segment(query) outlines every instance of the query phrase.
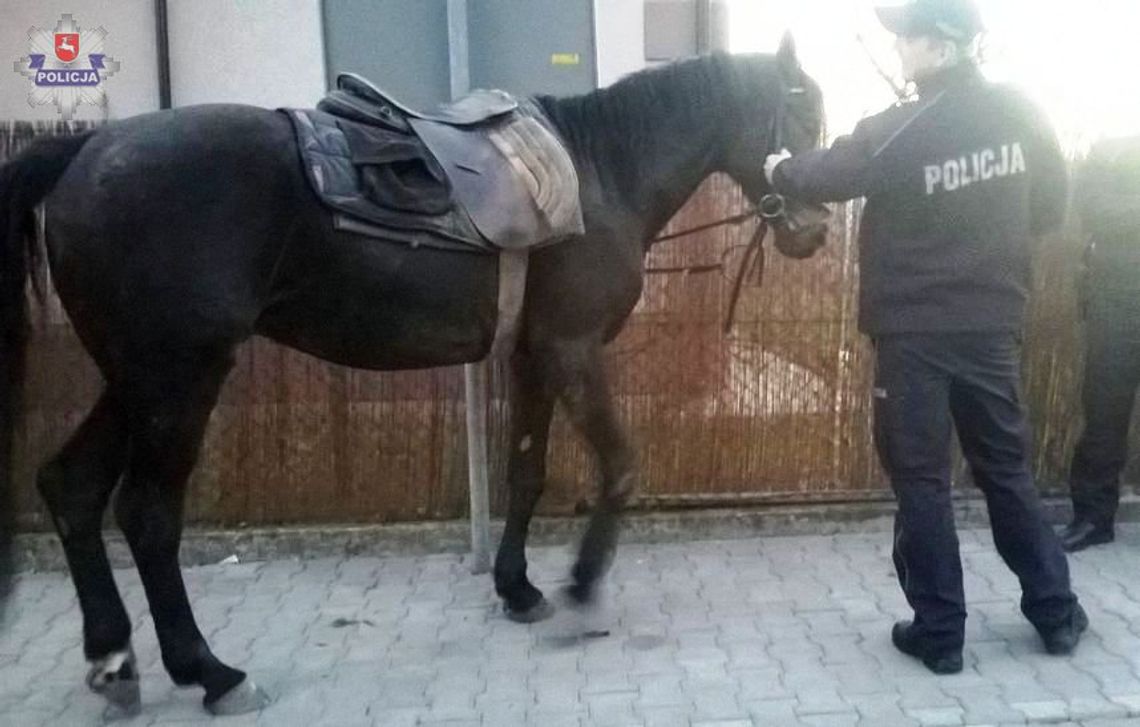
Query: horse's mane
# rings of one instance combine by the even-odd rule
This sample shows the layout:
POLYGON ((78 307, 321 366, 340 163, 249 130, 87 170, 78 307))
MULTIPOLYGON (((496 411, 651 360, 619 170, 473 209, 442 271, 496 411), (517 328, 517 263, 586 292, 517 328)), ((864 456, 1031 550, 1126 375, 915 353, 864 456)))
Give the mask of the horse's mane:
MULTIPOLYGON (((633 154, 655 151, 643 145, 660 142, 659 128, 666 122, 671 128, 696 130, 722 121, 739 122, 748 105, 756 104, 757 93, 772 98, 778 91, 778 69, 772 56, 716 53, 629 74, 609 87, 579 96, 567 97, 540 96, 535 99, 556 125, 570 146, 582 152, 595 151, 610 154, 633 154)), ((747 123, 764 123, 765 119, 747 119, 747 123)))

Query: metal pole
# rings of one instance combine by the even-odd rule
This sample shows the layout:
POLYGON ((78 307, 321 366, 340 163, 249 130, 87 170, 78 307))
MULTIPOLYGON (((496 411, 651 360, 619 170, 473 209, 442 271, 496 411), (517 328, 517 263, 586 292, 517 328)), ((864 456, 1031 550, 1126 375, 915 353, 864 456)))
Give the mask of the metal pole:
POLYGON ((467 0, 447 0, 448 44, 449 57, 450 91, 453 101, 465 95, 470 91, 469 51, 468 38, 468 11, 467 0))
MULTIPOLYGON (((489 377, 489 362, 483 361, 464 365, 465 383, 467 440, 468 454, 471 543, 471 571, 477 575, 491 571, 490 544, 489 470, 488 465, 487 425, 489 377)), ((448 0, 447 8, 450 92, 453 100, 465 95, 470 89, 467 6, 467 0, 448 0)))
POLYGON ((712 44, 712 0, 697 0, 696 5, 696 48, 699 55, 709 54, 713 49, 712 44))
POLYGON ((465 365, 466 412, 469 476, 471 543, 471 571, 477 574, 486 573, 491 570, 490 548, 490 524, 487 428, 488 371, 489 365, 487 360, 465 365))
POLYGON ((168 9, 166 0, 155 0, 154 4, 156 25, 156 49, 158 73, 159 108, 168 109, 172 107, 168 19, 168 9))

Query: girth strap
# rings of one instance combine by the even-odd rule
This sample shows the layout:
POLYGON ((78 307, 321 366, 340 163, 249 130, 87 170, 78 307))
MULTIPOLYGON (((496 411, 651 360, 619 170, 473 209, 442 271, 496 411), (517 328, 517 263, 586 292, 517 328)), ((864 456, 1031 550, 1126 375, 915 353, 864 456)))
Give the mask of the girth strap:
POLYGON ((489 358, 509 357, 516 345, 522 318, 522 312, 525 294, 529 256, 529 250, 525 248, 518 249, 502 249, 499 253, 498 318, 489 358))

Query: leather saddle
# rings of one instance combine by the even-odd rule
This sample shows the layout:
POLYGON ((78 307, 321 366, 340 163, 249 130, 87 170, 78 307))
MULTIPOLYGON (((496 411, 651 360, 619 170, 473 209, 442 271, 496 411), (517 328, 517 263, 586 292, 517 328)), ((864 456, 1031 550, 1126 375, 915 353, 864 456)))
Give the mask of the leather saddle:
POLYGON ((293 124, 307 178, 320 200, 334 211, 334 224, 341 229, 440 248, 484 252, 528 249, 584 232, 574 164, 539 107, 530 101, 519 102, 504 92, 482 90, 428 112, 412 109, 354 73, 340 75, 335 89, 313 109, 286 109, 293 124))
POLYGON ((519 103, 508 94, 499 90, 476 90, 456 101, 426 112, 413 109, 357 74, 345 73, 338 76, 336 89, 320 102, 318 107, 336 116, 369 124, 389 126, 398 131, 410 131, 409 119, 419 119, 460 126, 473 126, 486 123, 518 109, 519 103))

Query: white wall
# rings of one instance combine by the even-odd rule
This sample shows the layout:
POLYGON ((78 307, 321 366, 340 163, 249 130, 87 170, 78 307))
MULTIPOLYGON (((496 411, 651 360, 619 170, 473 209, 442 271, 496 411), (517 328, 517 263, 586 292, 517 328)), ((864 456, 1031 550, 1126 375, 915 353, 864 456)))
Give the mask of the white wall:
MULTIPOLYGON (((60 118, 55 105, 30 106, 27 100, 31 82, 13 69, 15 62, 29 53, 28 32, 31 27, 54 29, 62 14, 70 13, 81 28, 104 27, 108 33, 105 43, 105 54, 121 63, 120 71, 104 82, 108 101, 107 118, 119 118, 157 109, 158 96, 154 33, 153 0, 0 0, 0 120, 54 120, 60 118)), ((85 104, 78 107, 75 119, 103 119, 105 110, 93 105, 85 104)))
POLYGON ((594 0, 594 11, 596 34, 598 82, 599 87, 607 86, 628 73, 643 69, 646 65, 644 54, 644 0, 594 0))
POLYGON ((324 95, 326 89, 320 0, 169 0, 169 23, 172 99, 174 106, 214 102, 238 102, 271 107, 288 106, 311 107, 324 95))

